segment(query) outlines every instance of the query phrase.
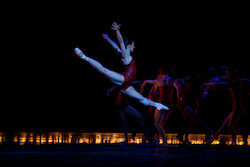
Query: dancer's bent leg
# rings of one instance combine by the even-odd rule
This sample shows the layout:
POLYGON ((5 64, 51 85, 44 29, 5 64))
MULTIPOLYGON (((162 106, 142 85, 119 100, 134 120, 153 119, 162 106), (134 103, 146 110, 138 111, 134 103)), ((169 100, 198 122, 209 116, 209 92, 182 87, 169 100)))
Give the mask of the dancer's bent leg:
POLYGON ((155 107, 159 110, 168 110, 170 109, 166 106, 160 103, 156 102, 153 101, 147 98, 146 98, 143 96, 138 92, 134 89, 135 88, 131 86, 129 87, 125 90, 122 90, 122 92, 133 98, 134 98, 138 99, 141 103, 147 106, 151 106, 155 107))
POLYGON ((112 82, 115 84, 120 85, 124 82, 124 76, 116 72, 110 70, 102 66, 102 64, 101 64, 97 61, 91 58, 86 56, 79 48, 75 48, 75 53, 82 59, 89 63, 91 66, 102 74, 112 82))
POLYGON ((128 128, 127 121, 125 113, 125 110, 118 110, 120 116, 122 121, 123 131, 124 129, 125 143, 129 144, 128 143, 128 128))
POLYGON ((156 109, 155 112, 154 119, 154 123, 156 128, 161 136, 162 136, 163 140, 163 144, 167 144, 166 136, 165 135, 165 131, 162 125, 163 120, 164 118, 163 119, 164 112, 167 112, 165 111, 160 111, 156 109))
POLYGON ((135 109, 131 106, 129 104, 129 106, 125 108, 125 112, 126 112, 133 117, 136 118, 139 124, 139 125, 143 131, 144 135, 148 141, 149 139, 148 132, 145 128, 144 123, 144 119, 142 115, 135 109))

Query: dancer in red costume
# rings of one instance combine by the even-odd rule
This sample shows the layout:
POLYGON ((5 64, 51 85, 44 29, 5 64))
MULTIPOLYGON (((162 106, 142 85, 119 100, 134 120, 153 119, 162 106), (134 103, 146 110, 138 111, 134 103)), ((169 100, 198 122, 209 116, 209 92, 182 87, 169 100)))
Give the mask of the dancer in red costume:
MULTIPOLYGON (((154 107, 150 106, 149 109, 147 116, 143 119, 145 119, 146 126, 148 126, 147 130, 149 131, 149 137, 151 141, 156 142, 155 137, 156 132, 157 134, 157 130, 155 126, 154 125, 154 114, 155 110, 154 107)), ((144 95, 148 94, 148 96, 147 96, 150 100, 157 101, 158 101, 159 95, 159 84, 154 84, 149 91, 149 94, 148 91, 144 91, 144 89, 141 89, 141 94, 144 95)), ((166 76, 166 67, 162 65, 158 68, 159 73, 156 78, 158 81, 166 76)))
POLYGON ((183 79, 178 79, 176 80, 181 90, 181 96, 182 94, 181 100, 182 98, 180 110, 184 119, 184 121, 183 128, 180 128, 180 130, 177 136, 177 139, 179 139, 180 143, 186 144, 190 144, 192 143, 188 140, 188 136, 191 131, 194 124, 195 123, 199 124, 203 126, 212 134, 214 134, 213 130, 211 130, 194 110, 192 107, 195 106, 195 101, 196 101, 191 91, 192 89, 192 85, 195 81, 197 79, 193 78, 193 80, 190 74, 189 74, 183 79), (185 132, 185 138, 183 141, 183 136, 185 132))
MULTIPOLYGON (((142 115, 134 108, 130 105, 129 101, 129 97, 125 94, 124 94, 119 90, 122 89, 118 86, 116 85, 107 90, 107 96, 115 96, 115 107, 120 116, 120 117, 122 121, 123 130, 124 130, 125 141, 121 143, 129 144, 127 143, 129 142, 128 135, 128 126, 127 115, 129 115, 135 118, 138 122, 138 123, 142 130, 146 139, 149 141, 148 132, 145 128, 144 123, 144 119, 142 115)), ((107 34, 102 34, 102 37, 110 43, 116 51, 118 55, 122 53, 120 49, 113 40, 111 40, 107 34)), ((136 84, 140 84, 142 83, 138 81, 134 81, 130 84, 132 85, 136 84)), ((132 138, 133 140, 136 134, 133 130, 132 132, 132 138)), ((128 39, 124 42, 127 43, 128 39)))
MULTIPOLYGON (((246 96, 244 96, 244 91, 243 82, 247 81, 247 79, 242 79, 238 77, 238 70, 233 68, 227 70, 227 76, 228 82, 217 82, 209 83, 209 85, 226 84, 228 84, 229 90, 231 97, 231 101, 232 108, 231 106, 231 111, 213 137, 212 137, 205 143, 207 144, 211 144, 218 136, 227 123, 228 123, 228 127, 231 133, 232 137, 232 145, 236 145, 236 135, 238 134, 238 130, 237 127, 242 120, 245 124, 246 123, 248 122, 247 117, 246 100, 246 96)), ((246 127, 242 127, 244 132, 242 134, 244 145, 247 145, 247 139, 248 135, 246 131, 246 127)))
POLYGON ((119 30, 121 26, 114 22, 111 29, 113 29, 116 33, 118 41, 120 45, 120 49, 117 45, 114 45, 118 51, 122 51, 121 52, 122 57, 121 60, 125 68, 123 73, 118 73, 114 71, 112 71, 106 68, 101 64, 97 61, 91 58, 86 56, 79 48, 75 48, 75 53, 82 59, 89 63, 92 67, 98 71, 112 82, 117 85, 121 87, 121 92, 125 93, 127 95, 132 98, 138 99, 141 103, 147 106, 151 106, 155 107, 159 110, 166 110, 170 109, 166 106, 160 103, 152 101, 147 98, 143 97, 140 93, 135 90, 133 86, 129 85, 134 81, 135 77, 137 71, 135 62, 131 54, 134 50, 135 49, 134 42, 133 40, 132 43, 125 45, 123 38, 119 30))
POLYGON ((152 84, 157 84, 159 89, 159 95, 158 100, 159 102, 163 102, 169 105, 170 106, 170 110, 168 111, 164 111, 156 109, 155 111, 154 118, 154 123, 156 128, 163 139, 163 146, 168 144, 167 143, 166 137, 165 135, 164 124, 171 114, 173 110, 174 106, 174 93, 176 88, 177 97, 179 105, 181 101, 180 97, 181 99, 180 89, 176 81, 167 74, 169 73, 167 73, 164 78, 160 79, 152 80, 145 80, 142 86, 141 87, 141 92, 145 91, 144 90, 144 87, 147 83, 152 84))
MULTIPOLYGON (((150 92, 148 94, 148 98, 151 100, 158 100, 159 94, 159 86, 158 84, 154 84, 150 90, 150 92)), ((165 77, 167 75, 164 73, 167 73, 163 70, 166 70, 163 68, 165 68, 164 66, 160 66, 159 69, 159 73, 156 79, 161 79, 165 77)), ((151 116, 153 113, 153 108, 151 107, 149 107, 149 111, 148 115, 151 116)), ((141 93, 142 95, 142 92, 141 93)))

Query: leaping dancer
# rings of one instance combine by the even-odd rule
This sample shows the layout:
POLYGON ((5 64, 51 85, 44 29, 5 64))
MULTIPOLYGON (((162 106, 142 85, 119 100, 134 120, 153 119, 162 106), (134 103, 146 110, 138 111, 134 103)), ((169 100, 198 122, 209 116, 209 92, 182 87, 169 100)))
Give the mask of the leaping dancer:
POLYGON ((79 57, 87 62, 95 69, 107 78, 112 82, 117 85, 121 87, 121 92, 127 95, 132 98, 138 99, 141 103, 147 106, 152 106, 156 108, 158 109, 156 110, 169 110, 169 108, 161 103, 155 102, 143 96, 138 92, 137 92, 131 84, 134 80, 136 75, 137 70, 135 62, 131 54, 134 50, 135 48, 134 41, 125 44, 122 36, 119 30, 120 29, 120 25, 118 25, 115 21, 112 25, 111 29, 115 31, 117 36, 118 41, 120 45, 119 49, 118 45, 113 42, 112 41, 112 46, 119 52, 121 52, 121 60, 125 68, 124 72, 120 73, 110 70, 104 67, 102 64, 95 60, 91 58, 86 56, 79 48, 75 48, 75 52, 79 57))

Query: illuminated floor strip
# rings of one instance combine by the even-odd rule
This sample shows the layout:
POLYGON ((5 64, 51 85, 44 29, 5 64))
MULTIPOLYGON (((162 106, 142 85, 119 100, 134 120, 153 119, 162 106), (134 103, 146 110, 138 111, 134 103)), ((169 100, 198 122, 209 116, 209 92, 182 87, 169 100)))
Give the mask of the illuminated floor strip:
MULTIPOLYGON (((119 143, 124 141, 124 133, 100 133, 96 132, 92 133, 86 133, 64 132, 51 132, 45 133, 23 132, 10 133, 6 132, 0 132, 0 144, 7 143, 5 142, 13 143, 21 145, 30 144, 42 145, 43 144, 61 144, 65 143, 72 144, 70 143, 83 144, 110 144, 119 143)), ((191 144, 204 144, 205 140, 205 134, 190 134, 188 138, 191 144)), ((222 143, 228 145, 232 145, 232 140, 231 135, 223 134, 219 135, 218 139, 211 144, 216 145, 222 143)), ((140 144, 146 142, 143 133, 137 133, 134 140, 132 139, 132 135, 130 132, 128 135, 129 139, 129 143, 140 144)), ((177 134, 173 133, 167 133, 166 136, 168 144, 180 144, 178 139, 176 138, 177 134)), ((241 135, 237 135, 236 145, 244 145, 243 140, 241 135)), ((162 144, 162 138, 159 138, 159 143, 162 144)), ((250 134, 248 140, 248 145, 250 145, 250 134)))

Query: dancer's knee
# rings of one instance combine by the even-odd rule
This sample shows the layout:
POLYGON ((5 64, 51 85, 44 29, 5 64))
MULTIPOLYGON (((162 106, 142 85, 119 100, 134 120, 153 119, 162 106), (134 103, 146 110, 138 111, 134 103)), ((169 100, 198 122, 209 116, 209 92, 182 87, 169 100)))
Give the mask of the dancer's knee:
POLYGON ((161 121, 155 121, 154 124, 155 126, 158 130, 161 129, 160 122, 161 121))
POLYGON ((139 100, 141 103, 147 106, 148 106, 150 102, 149 99, 145 98, 141 98, 143 99, 139 100))
POLYGON ((107 69, 106 68, 102 66, 100 70, 101 73, 103 74, 107 74, 107 69))
POLYGON ((143 122, 144 120, 143 116, 142 115, 138 115, 137 118, 139 122, 143 122))

